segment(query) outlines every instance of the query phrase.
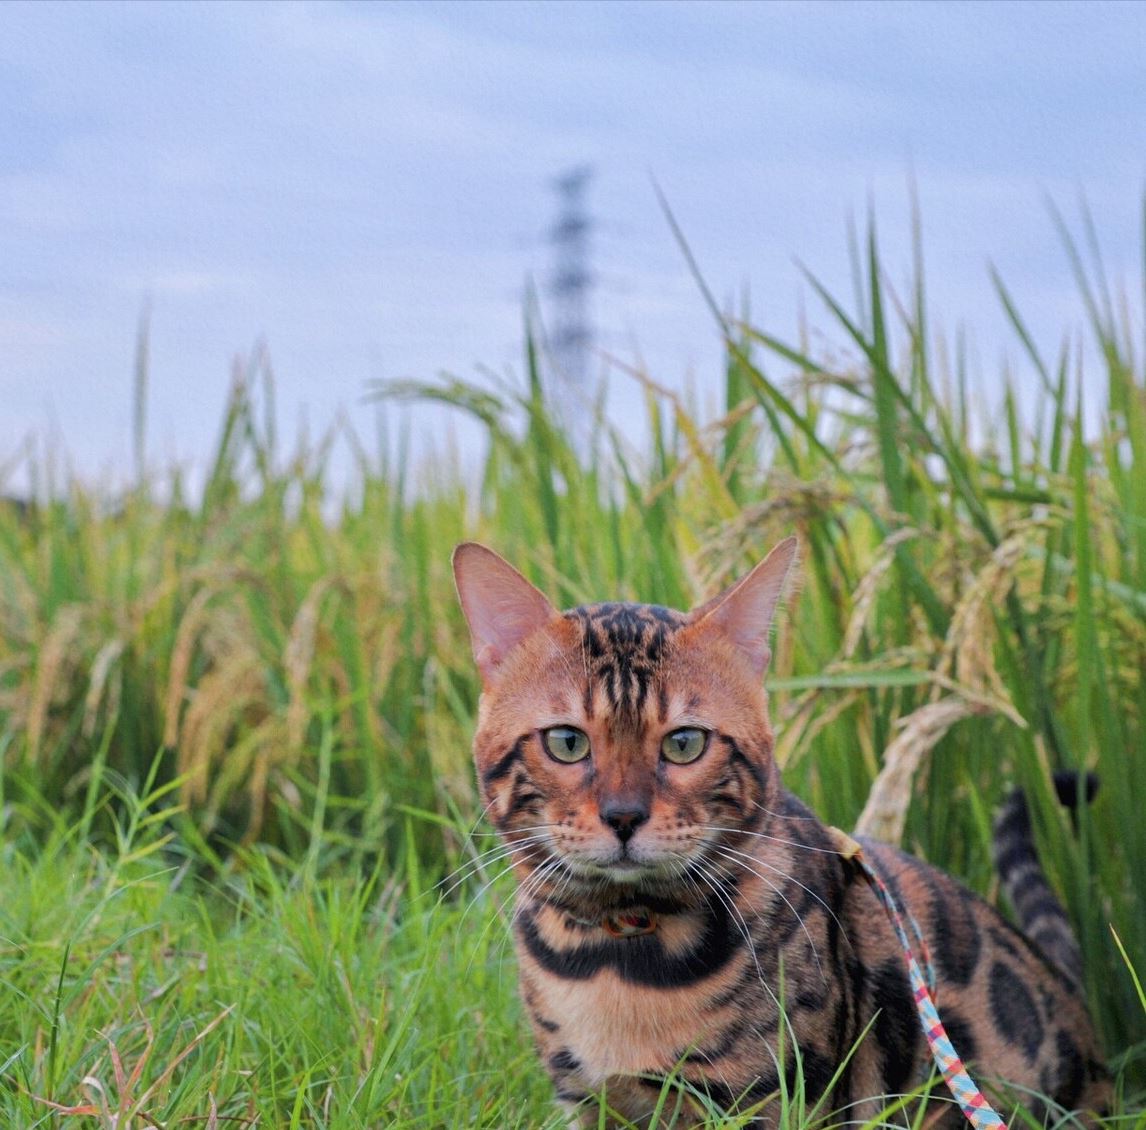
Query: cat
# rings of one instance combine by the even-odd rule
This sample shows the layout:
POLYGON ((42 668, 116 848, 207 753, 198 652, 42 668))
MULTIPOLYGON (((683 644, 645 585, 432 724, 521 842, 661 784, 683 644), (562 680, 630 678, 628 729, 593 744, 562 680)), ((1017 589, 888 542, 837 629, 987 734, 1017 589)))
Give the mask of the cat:
MULTIPOLYGON (((838 849, 841 840, 781 784, 763 686, 773 614, 798 552, 791 537, 738 582, 688 614, 645 603, 600 603, 561 613, 509 563, 478 543, 464 543, 454 553, 455 579, 483 686, 473 748, 482 799, 517 881, 513 929, 521 992, 541 1058, 575 1126, 649 1125, 668 1075, 677 1077, 677 1126, 699 1125, 711 1110, 752 1112, 761 1126, 777 1125, 780 1089, 796 1090, 797 1049, 806 1110, 859 1123, 885 1109, 886 1099, 926 1085, 933 1069, 905 971, 903 953, 872 890, 838 849)), ((1077 942, 1040 869, 1020 793, 1004 811, 996 841, 1004 887, 1039 945, 947 875, 883 843, 862 840, 863 855, 922 932, 933 960, 938 1008, 951 1041, 982 1087, 1044 1115, 1037 1091, 1067 1110, 1102 1110, 1110 1088, 1081 991, 1077 942)), ((962 1115, 939 1088, 926 1111, 929 1124, 957 1125, 962 1115)))

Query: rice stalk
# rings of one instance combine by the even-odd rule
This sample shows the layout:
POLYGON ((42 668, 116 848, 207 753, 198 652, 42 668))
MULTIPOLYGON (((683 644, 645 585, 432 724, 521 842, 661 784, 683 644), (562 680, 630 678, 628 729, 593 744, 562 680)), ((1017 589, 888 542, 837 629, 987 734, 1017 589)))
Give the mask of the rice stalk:
POLYGON ((885 539, 879 547, 873 563, 861 579, 850 600, 851 611, 840 647, 840 659, 850 660, 858 647, 876 603, 876 599, 887 574, 894 564, 896 547, 921 536, 919 531, 909 526, 904 526, 885 539))
POLYGON ((25 731, 27 760, 33 765, 38 762, 50 711, 54 698, 63 691, 65 679, 75 660, 75 648, 89 610, 82 604, 63 605, 56 613, 51 626, 41 642, 28 711, 25 731))
POLYGON ((985 705, 950 696, 919 708, 898 722, 899 733, 883 754, 883 766, 872 785, 867 801, 856 823, 856 832, 895 845, 901 843, 917 775, 924 758, 957 722, 969 717, 989 713, 985 705))
POLYGON ((115 665, 124 653, 126 642, 120 638, 112 638, 103 645, 97 653, 92 663, 89 687, 84 703, 82 733, 90 739, 94 734, 100 707, 107 693, 107 715, 112 716, 117 715, 122 691, 122 680, 110 678, 115 665))
POLYGON ((339 574, 330 574, 319 578, 311 587, 299 608, 292 624, 283 658, 283 666, 290 698, 286 710, 287 751, 293 756, 301 751, 305 740, 310 711, 306 696, 307 688, 315 658, 315 648, 319 619, 324 599, 332 590, 346 595, 348 591, 344 580, 339 574))
POLYGON ((172 750, 179 745, 182 709, 189 696, 189 673, 196 645, 207 618, 209 603, 226 587, 222 582, 205 585, 191 598, 176 630, 170 661, 164 710, 165 726, 163 736, 163 745, 172 750))

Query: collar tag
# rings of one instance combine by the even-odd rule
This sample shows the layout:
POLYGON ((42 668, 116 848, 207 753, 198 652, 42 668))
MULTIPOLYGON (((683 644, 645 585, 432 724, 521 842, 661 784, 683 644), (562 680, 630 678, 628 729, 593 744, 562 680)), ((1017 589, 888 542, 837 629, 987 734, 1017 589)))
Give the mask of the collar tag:
POLYGON ((613 938, 630 938, 654 933, 657 927, 657 921, 653 912, 643 909, 633 909, 606 916, 601 923, 603 929, 613 938))

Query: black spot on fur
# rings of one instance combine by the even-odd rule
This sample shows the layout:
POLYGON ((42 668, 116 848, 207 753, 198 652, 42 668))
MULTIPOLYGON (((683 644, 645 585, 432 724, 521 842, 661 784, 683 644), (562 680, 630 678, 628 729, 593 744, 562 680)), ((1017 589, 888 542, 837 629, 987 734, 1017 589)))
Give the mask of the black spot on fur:
POLYGON ((1073 993, 1078 991, 1076 983, 1034 943, 1009 920, 1000 916, 996 921, 993 932, 1000 931, 1010 938, 1012 943, 1038 962, 1047 973, 1057 984, 1073 993))
POLYGON ((765 919, 769 924, 768 942, 779 951, 790 945, 798 932, 804 929, 808 914, 817 903, 809 885, 805 883, 803 887, 799 887, 790 895, 778 889, 773 895, 765 919))
POLYGON ((1053 894, 1048 891, 1040 894, 1028 901, 1024 901, 1022 909, 1024 921, 1028 925, 1038 919, 1053 919, 1057 922, 1065 923, 1065 917, 1061 905, 1053 894))
MULTIPOLYGON (((720 740, 724 742, 729 751, 730 764, 737 766, 751 776, 758 790, 763 791, 765 786, 764 775, 760 768, 754 764, 733 739, 727 735, 719 734, 720 740)), ((791 839, 790 835, 783 838, 791 839)))
POLYGON ((896 1094, 905 1090, 913 1068, 916 1048, 921 1032, 909 984, 901 960, 890 958, 875 970, 871 980, 872 1002, 879 1011, 874 1026, 874 1038, 882 1054, 885 1093, 896 1094))
MULTIPOLYGON (((613 712, 632 718, 640 714, 654 686, 654 679, 665 650, 669 636, 684 624, 686 618, 682 614, 657 606, 621 603, 604 603, 577 608, 566 614, 566 618, 580 625, 586 654, 589 661, 591 681, 602 685, 613 712)), ((667 701, 662 695, 663 689, 658 685, 656 690, 662 715, 667 715, 667 701)))
POLYGON ((581 1066, 580 1061, 567 1049, 561 1049, 548 1058, 548 1065, 551 1071, 564 1073, 578 1071, 581 1066))
POLYGON ((1002 962, 996 961, 990 969, 988 990, 991 1009, 995 1023, 1001 1033, 1008 1041, 1021 1048, 1028 1061, 1034 1061, 1043 1042, 1044 1029, 1036 1004, 1028 989, 1018 975, 1002 962))
POLYGON ((679 1051, 676 1058, 688 1063, 712 1063, 728 1054, 738 1045, 748 1025, 747 1018, 742 1018, 731 1023, 712 1040, 689 1051, 682 1056, 679 1051))
MULTIPOLYGON (((1031 846, 1029 841, 1016 839, 1007 842, 1007 846, 998 855, 996 861, 996 868, 1000 876, 1008 877, 1021 867, 1029 865, 1038 866, 1038 859, 1031 846)), ((1004 842, 1000 836, 999 842, 1004 842)))
POLYGON ((827 1056, 822 1055, 812 1048, 804 1048, 801 1052, 801 1061, 804 1084, 805 1102, 814 1104, 825 1092, 834 1074, 835 1066, 827 1056))
POLYGON ((1081 1096, 1085 1083, 1085 1065, 1081 1052, 1071 1036, 1064 1029, 1056 1032, 1055 1041, 1059 1062, 1058 1068, 1059 1084, 1054 1096, 1059 1103, 1069 1109, 1074 1107, 1081 1096))
POLYGON ((982 944, 969 893, 950 880, 941 883, 933 874, 924 873, 932 895, 930 905, 932 929, 931 948, 937 967, 940 983, 946 981, 960 986, 969 984, 978 966, 982 944))
POLYGON ((1020 960, 1020 955, 1018 950, 1006 932, 997 926, 991 926, 988 932, 993 943, 1015 960, 1020 960))
POLYGON ((792 1003, 795 1010, 803 1010, 819 1013, 825 1006, 827 1002, 826 987, 821 985, 802 987, 792 1003))
MULTIPOLYGON (((774 955, 767 952, 757 954, 755 962, 751 960, 746 961, 740 973, 730 986, 711 999, 711 1008, 716 1009, 723 1008, 735 1001, 741 1001, 759 987, 761 976, 766 980, 774 965, 774 955)), ((769 1021, 764 1029, 758 1025, 754 1025, 757 1031, 770 1031, 776 1028, 776 1021, 769 1021)))
POLYGON ((950 1041, 956 1053, 965 1065, 971 1063, 977 1058, 978 1050, 977 1043, 973 1037, 971 1027, 965 1019, 957 1012, 949 1008, 942 1008, 941 1013, 941 1019, 950 1041))

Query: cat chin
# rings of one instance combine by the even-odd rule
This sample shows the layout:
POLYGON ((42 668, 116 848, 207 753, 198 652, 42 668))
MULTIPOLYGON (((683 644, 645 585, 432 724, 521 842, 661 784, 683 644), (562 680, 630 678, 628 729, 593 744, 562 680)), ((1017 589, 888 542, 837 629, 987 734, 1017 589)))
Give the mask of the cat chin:
POLYGON ((659 869, 642 862, 628 859, 601 863, 587 860, 567 860, 566 863, 574 877, 592 883, 599 883, 603 880, 627 884, 634 884, 644 879, 653 879, 659 877, 659 869))
POLYGON ((597 891, 602 881, 629 889, 640 887, 659 889, 674 886, 679 882, 679 874, 662 861, 649 861, 626 858, 605 862, 565 859, 573 879, 582 881, 597 891))
POLYGON ((609 868, 604 871, 605 877, 617 884, 634 886, 649 878, 644 868, 637 866, 624 868, 619 867, 609 868))

